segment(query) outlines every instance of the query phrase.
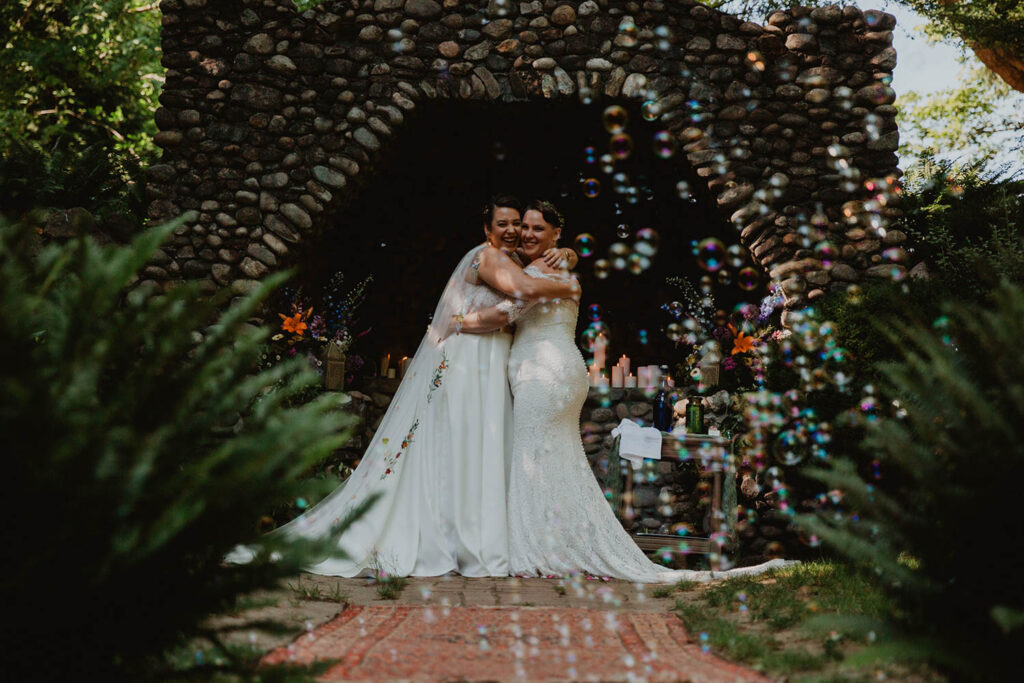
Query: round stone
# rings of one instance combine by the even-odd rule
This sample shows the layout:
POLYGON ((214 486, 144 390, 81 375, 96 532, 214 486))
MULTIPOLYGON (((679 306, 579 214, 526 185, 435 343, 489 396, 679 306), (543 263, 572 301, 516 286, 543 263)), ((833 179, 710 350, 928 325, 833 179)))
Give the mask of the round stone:
POLYGON ((274 50, 274 42, 271 36, 265 33, 261 33, 253 36, 246 41, 243 46, 244 51, 251 54, 271 54, 274 50))
POLYGON ((337 189, 343 188, 347 182, 345 175, 340 172, 324 166, 318 165, 313 167, 312 172, 314 178, 325 185, 337 189))
POLYGON ((557 26, 566 26, 575 22, 576 18, 576 11, 571 5, 560 5, 551 13, 551 22, 557 26))

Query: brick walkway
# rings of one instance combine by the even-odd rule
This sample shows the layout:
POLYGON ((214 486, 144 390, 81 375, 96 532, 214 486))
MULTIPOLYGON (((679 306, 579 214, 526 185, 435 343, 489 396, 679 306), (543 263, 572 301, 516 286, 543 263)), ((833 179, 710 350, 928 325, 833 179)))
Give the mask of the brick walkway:
POLYGON ((543 579, 413 579, 398 601, 379 601, 371 584, 363 580, 316 577, 310 580, 343 589, 349 597, 349 605, 335 617, 267 655, 263 661, 307 663, 326 659, 339 660, 319 680, 405 680, 428 681, 459 680, 547 680, 762 681, 760 675, 704 652, 696 638, 689 636, 676 616, 669 612, 675 600, 646 598, 652 587, 620 582, 583 581, 575 584, 543 579))

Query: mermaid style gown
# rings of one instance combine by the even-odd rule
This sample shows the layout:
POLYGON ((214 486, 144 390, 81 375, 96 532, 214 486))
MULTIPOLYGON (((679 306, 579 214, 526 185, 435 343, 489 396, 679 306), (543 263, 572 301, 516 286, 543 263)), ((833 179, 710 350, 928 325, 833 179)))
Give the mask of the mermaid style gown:
MULTIPOLYGON (((534 305, 519 318, 509 360, 509 376, 513 397, 514 436, 510 462, 508 500, 509 566, 513 576, 566 575, 574 571, 647 583, 705 580, 733 575, 755 573, 786 564, 783 560, 725 572, 683 570, 671 571, 648 560, 617 519, 590 467, 580 436, 579 421, 589 384, 585 363, 574 339, 579 304, 570 299, 534 305)), ((530 266, 524 271, 533 277, 559 277, 530 266)))

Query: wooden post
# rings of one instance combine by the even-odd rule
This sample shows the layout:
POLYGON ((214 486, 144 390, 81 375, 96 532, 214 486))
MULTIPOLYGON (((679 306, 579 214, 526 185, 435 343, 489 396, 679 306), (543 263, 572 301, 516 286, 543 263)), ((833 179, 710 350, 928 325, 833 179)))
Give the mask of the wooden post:
POLYGON ((327 351, 325 355, 325 370, 324 377, 326 389, 332 391, 340 391, 344 389, 345 371, 345 365, 346 357, 344 353, 338 345, 330 342, 327 346, 327 351))

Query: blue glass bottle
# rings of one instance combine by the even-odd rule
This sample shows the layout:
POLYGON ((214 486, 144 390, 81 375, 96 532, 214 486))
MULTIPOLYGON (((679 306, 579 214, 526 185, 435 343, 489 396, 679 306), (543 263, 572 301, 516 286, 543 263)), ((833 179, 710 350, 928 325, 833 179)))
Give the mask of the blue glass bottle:
POLYGON ((671 388, 669 384, 668 367, 663 365, 661 368, 662 384, 654 398, 653 413, 653 419, 654 427, 665 432, 671 431, 673 424, 674 409, 671 398, 671 388))

